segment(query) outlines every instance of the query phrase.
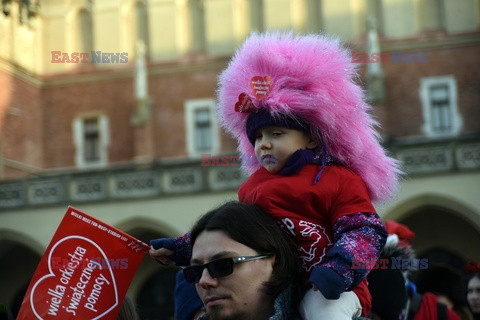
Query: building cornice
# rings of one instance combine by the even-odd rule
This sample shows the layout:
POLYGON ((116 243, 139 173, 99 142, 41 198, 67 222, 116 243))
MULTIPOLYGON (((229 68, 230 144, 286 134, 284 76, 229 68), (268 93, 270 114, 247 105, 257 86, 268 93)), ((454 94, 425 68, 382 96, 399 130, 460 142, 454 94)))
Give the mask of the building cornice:
POLYGON ((8 61, 4 59, 0 58, 0 71, 4 72, 11 75, 11 76, 21 80, 30 84, 36 87, 40 87, 43 85, 43 81, 36 75, 28 71, 23 68, 8 61))
MULTIPOLYGON (((62 73, 42 74, 36 74, 25 69, 4 59, 0 58, 0 69, 9 74, 36 87, 53 87, 84 83, 104 81, 110 81, 114 79, 126 79, 133 78, 134 72, 134 60, 124 65, 113 67, 94 67, 90 64, 86 65, 81 65, 77 68, 62 73)), ((399 51, 440 50, 448 48, 457 48, 473 46, 480 44, 480 32, 458 34, 452 35, 439 32, 406 39, 380 39, 380 47, 382 52, 399 51)), ((198 55, 188 55, 172 61, 152 62, 148 63, 148 74, 151 76, 197 72, 213 70, 214 71, 220 71, 226 66, 230 57, 210 57, 206 54, 200 54, 198 55)), ((350 43, 350 47, 361 50, 366 47, 366 42, 363 40, 350 43)))

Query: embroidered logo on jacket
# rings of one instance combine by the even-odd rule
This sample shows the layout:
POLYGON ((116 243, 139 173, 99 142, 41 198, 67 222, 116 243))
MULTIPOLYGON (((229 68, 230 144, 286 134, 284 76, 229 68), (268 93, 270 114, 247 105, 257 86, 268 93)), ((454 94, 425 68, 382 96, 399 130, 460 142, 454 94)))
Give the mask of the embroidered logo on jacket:
POLYGON ((302 267, 306 272, 310 272, 315 267, 321 264, 322 260, 329 248, 332 244, 326 232, 325 228, 317 224, 302 220, 293 220, 289 218, 284 218, 280 220, 282 228, 286 228, 293 237, 299 252, 299 257, 302 262, 302 267))

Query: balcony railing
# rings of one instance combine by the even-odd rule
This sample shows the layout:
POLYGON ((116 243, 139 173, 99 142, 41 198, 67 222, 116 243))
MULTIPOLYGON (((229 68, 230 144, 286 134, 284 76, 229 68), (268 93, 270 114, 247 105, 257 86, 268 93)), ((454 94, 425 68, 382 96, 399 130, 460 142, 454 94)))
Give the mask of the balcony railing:
POLYGON ((0 182, 0 210, 32 206, 58 204, 69 204, 99 201, 113 201, 123 199, 129 199, 168 196, 182 194, 207 192, 212 191, 234 190, 239 187, 245 178, 239 166, 203 166, 198 160, 180 164, 168 165, 155 165, 148 168, 126 167, 128 168, 107 169, 103 171, 52 174, 23 180, 0 182))
POLYGON ((424 140, 426 141, 414 140, 410 141, 406 140, 392 144, 389 148, 397 159, 401 161, 404 171, 410 176, 425 174, 438 174, 444 172, 451 172, 475 170, 480 169, 480 136, 473 136, 471 137, 464 137, 460 139, 424 140))
MULTIPOLYGON (((239 166, 202 166, 199 160, 194 160, 178 164, 170 164, 154 165, 148 168, 126 167, 99 171, 51 174, 23 180, 0 182, 0 211, 33 206, 59 204, 70 204, 101 201, 114 201, 124 199, 133 199, 168 196, 194 193, 236 190, 245 179, 239 166)), ((393 155, 402 162, 404 171, 410 176, 471 171, 480 169, 480 136, 467 138, 435 140, 409 140, 397 141, 390 144, 389 148, 393 155)))

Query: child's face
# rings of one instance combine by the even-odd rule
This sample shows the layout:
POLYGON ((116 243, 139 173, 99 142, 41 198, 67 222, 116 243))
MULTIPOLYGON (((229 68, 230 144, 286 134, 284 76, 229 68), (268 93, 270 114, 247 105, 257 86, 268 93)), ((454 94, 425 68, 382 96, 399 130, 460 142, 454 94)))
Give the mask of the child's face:
POLYGON ((255 155, 264 168, 268 170, 271 173, 277 173, 284 167, 287 160, 294 152, 300 149, 311 149, 315 148, 320 144, 312 139, 309 134, 299 130, 286 128, 277 126, 267 126, 257 130, 255 134, 255 155))

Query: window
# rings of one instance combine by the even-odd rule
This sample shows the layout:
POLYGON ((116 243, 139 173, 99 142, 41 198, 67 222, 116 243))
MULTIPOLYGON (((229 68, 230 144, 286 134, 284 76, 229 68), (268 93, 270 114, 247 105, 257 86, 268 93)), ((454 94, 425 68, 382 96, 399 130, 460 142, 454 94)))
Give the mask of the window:
POLYGON ((196 157, 200 156, 203 154, 214 154, 218 152, 219 148, 218 129, 215 113, 214 103, 213 99, 202 99, 200 100, 191 100, 186 102, 185 107, 187 138, 187 148, 189 156, 196 157))
POLYGON ((207 108, 200 108, 194 111, 194 125, 196 133, 195 136, 195 146, 198 151, 208 151, 212 148, 212 143, 211 139, 212 131, 210 120, 210 110, 207 108))
POLYGON ((461 118, 457 110, 457 96, 456 81, 453 76, 447 76, 443 77, 431 77, 421 79, 420 88, 420 94, 422 105, 424 120, 423 132, 430 137, 436 137, 453 136, 459 133, 462 123, 461 118))
POLYGON ((85 119, 83 123, 84 127, 83 137, 84 139, 84 158, 86 162, 95 162, 100 160, 100 140, 99 123, 97 118, 93 118, 91 119, 85 119))
POLYGON ((452 130, 452 118, 449 113, 450 109, 450 104, 448 90, 448 86, 443 84, 441 85, 435 85, 430 87, 431 105, 430 115, 431 119, 431 125, 434 132, 448 132, 452 130))
POLYGON ((97 116, 86 116, 75 119, 73 125, 75 146, 76 148, 76 165, 81 168, 88 167, 94 167, 106 165, 107 164, 108 126, 107 118, 103 115, 97 116))

